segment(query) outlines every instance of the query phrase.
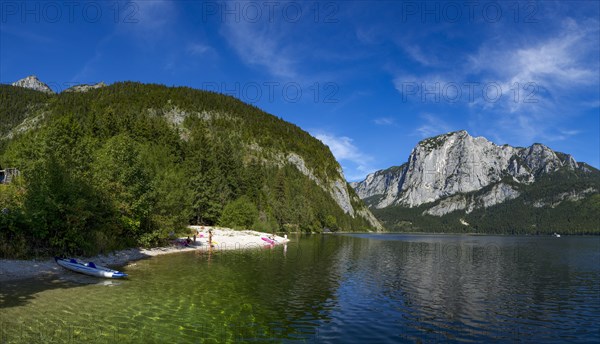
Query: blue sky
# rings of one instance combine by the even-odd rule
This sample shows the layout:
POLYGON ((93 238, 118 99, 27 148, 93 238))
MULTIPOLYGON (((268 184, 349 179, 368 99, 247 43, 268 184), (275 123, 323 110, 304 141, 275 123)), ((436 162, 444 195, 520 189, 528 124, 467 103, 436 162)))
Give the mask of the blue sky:
POLYGON ((484 136, 498 144, 528 146, 537 141, 598 167, 600 163, 600 1, 485 2, 347 1, 266 1, 227 2, 209 1, 6 1, 0 3, 0 83, 10 83, 33 73, 57 91, 73 84, 130 80, 171 85, 183 85, 231 94, 305 129, 331 147, 349 180, 360 180, 369 172, 403 163, 419 139, 462 128, 477 136, 484 136))

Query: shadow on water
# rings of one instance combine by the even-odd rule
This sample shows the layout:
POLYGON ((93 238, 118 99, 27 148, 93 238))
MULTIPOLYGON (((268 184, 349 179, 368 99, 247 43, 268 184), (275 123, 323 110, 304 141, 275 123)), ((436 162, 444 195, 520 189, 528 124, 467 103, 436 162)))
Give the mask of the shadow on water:
POLYGON ((64 276, 32 278, 13 280, 6 282, 2 282, 0 289, 0 309, 5 308, 23 306, 35 299, 38 293, 54 289, 63 289, 74 288, 92 284, 100 284, 107 283, 107 281, 100 281, 96 278, 83 276, 73 276, 65 274, 64 276))

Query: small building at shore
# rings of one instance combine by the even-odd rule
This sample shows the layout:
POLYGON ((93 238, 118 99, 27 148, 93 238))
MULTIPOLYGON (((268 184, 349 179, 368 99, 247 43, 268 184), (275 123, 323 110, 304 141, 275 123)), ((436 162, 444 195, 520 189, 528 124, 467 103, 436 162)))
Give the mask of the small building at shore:
POLYGON ((12 182, 14 178, 19 176, 20 175, 20 171, 18 169, 14 168, 7 168, 3 170, 0 170, 0 184, 8 184, 12 182))

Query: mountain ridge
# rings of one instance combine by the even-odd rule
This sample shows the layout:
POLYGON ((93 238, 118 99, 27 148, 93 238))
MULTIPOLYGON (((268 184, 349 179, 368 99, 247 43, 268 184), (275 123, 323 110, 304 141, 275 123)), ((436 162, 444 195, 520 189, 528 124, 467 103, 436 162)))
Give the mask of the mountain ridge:
POLYGON ((100 83, 92 84, 85 84, 75 85, 71 87, 64 90, 63 92, 85 92, 96 89, 108 86, 103 82, 98 82, 100 83))
POLYGON ((11 84, 12 86, 21 87, 50 94, 56 93, 46 84, 39 80, 37 76, 33 75, 30 75, 11 84))
POLYGON ((392 205, 418 206, 425 203, 432 202, 455 193, 475 191, 500 180, 505 175, 511 176, 519 183, 533 183, 536 176, 553 172, 562 167, 574 169, 583 169, 587 164, 579 165, 571 155, 559 152, 555 152, 543 144, 535 143, 528 147, 513 147, 505 144, 500 146, 482 137, 472 137, 465 130, 461 130, 421 140, 411 152, 408 161, 404 164, 369 174, 363 181, 351 184, 362 199, 378 195, 383 188, 387 197, 375 206, 379 208, 392 205), (381 187, 381 177, 386 177, 385 184, 397 183, 398 190, 381 187), (429 190, 422 192, 421 183, 429 190), (442 185, 449 181, 451 185, 442 185))
MULTIPOLYGON (((406 163, 369 174, 362 182, 351 183, 359 196, 368 204, 375 214, 386 214, 384 222, 390 227, 390 221, 402 220, 402 216, 394 216, 390 208, 398 209, 397 214, 406 213, 405 209, 419 209, 420 216, 428 216, 440 218, 442 222, 446 216, 464 216, 507 203, 521 202, 528 197, 528 193, 535 192, 542 181, 564 172, 565 180, 555 181, 558 186, 564 184, 565 190, 557 190, 555 194, 544 195, 544 199, 526 201, 523 206, 544 209, 549 205, 554 204, 554 208, 563 202, 575 202, 588 199, 597 195, 600 189, 599 175, 600 171, 585 163, 579 163, 569 154, 554 151, 543 144, 535 143, 528 147, 513 147, 507 144, 499 146, 482 137, 474 137, 462 130, 440 135, 422 140, 413 149, 406 163)), ((432 223, 439 222, 434 219, 432 223)))

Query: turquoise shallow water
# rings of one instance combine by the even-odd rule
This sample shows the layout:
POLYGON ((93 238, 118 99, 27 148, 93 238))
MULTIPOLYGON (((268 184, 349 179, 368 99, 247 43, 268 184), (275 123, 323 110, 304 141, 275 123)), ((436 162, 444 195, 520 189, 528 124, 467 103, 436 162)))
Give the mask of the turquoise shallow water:
POLYGON ((509 237, 444 235, 358 234, 296 237, 288 246, 236 252, 194 252, 156 257, 140 261, 124 269, 131 277, 124 281, 102 280, 75 274, 56 280, 33 280, 4 283, 0 288, 0 343, 130 343, 305 342, 489 342, 600 342, 600 237, 509 237))

